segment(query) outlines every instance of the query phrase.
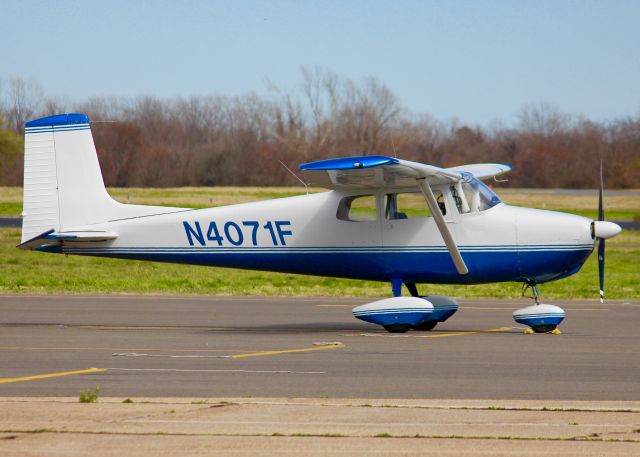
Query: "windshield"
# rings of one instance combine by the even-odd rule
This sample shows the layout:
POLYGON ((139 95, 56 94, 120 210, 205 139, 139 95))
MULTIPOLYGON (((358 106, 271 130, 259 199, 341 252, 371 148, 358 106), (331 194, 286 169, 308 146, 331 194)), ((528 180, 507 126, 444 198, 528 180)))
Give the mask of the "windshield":
MULTIPOLYGON (((457 203, 461 199, 456 197, 462 197, 455 192, 454 197, 461 213, 483 211, 493 207, 501 202, 500 198, 486 185, 469 173, 463 173, 464 180, 461 186, 466 202, 457 203), (468 202, 468 205, 463 204, 468 202)), ((452 190, 456 190, 454 187, 452 190)))

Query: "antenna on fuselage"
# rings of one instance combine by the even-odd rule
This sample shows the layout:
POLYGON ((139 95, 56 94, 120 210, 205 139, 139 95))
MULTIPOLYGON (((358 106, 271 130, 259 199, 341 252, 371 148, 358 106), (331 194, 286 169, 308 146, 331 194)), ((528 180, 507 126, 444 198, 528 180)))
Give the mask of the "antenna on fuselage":
POLYGON ((294 172, 283 162, 280 160, 278 160, 281 165, 290 173, 305 187, 306 192, 307 196, 309 194, 308 185, 294 172))
POLYGON ((393 150, 394 155, 394 159, 395 157, 397 160, 397 153, 394 141, 392 136, 390 132, 389 135, 391 142, 393 150))

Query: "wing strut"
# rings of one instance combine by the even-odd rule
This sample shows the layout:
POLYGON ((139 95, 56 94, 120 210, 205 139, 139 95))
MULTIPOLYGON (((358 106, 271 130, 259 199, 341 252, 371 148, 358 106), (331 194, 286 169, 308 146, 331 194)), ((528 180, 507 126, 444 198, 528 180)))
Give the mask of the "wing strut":
POLYGON ((416 180, 422 192, 428 206, 434 218, 441 235, 448 249, 457 271, 459 274, 464 275, 468 273, 468 269, 461 255, 449 230, 441 212, 431 188, 425 178, 417 178, 416 180))

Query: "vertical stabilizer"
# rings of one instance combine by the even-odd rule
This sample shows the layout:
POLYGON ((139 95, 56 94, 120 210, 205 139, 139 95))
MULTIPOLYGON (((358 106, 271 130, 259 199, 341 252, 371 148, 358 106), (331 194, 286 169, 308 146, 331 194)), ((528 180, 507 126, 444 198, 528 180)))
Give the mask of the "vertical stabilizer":
POLYGON ((56 154, 54 130, 68 129, 72 126, 79 128, 89 128, 89 122, 87 117, 83 115, 59 115, 31 121, 25 124, 24 188, 23 199, 23 209, 22 242, 51 229, 60 230, 60 224, 56 154))
POLYGON ((105 188, 91 131, 88 117, 84 114, 62 114, 26 122, 25 130, 24 184, 22 243, 49 230, 62 231, 73 228, 102 223, 113 220, 173 212, 180 209, 173 208, 120 204, 111 198, 105 188))

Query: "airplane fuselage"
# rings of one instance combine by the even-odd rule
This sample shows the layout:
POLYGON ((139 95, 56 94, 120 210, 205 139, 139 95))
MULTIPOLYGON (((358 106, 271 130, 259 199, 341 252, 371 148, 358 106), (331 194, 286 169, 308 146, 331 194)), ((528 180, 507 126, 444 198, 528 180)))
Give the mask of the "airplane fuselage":
POLYGON ((594 241, 591 235, 590 219, 569 214, 511 206, 501 203, 485 210, 463 214, 457 210, 451 192, 444 185, 441 190, 446 210, 445 219, 470 272, 464 276, 458 273, 432 217, 389 219, 385 213, 385 192, 373 190, 369 192, 378 205, 368 220, 352 220, 340 216, 340 207, 344 200, 367 192, 333 191, 265 201, 195 210, 178 210, 166 214, 150 215, 101 223, 99 228, 117 233, 117 239, 101 242, 66 242, 59 246, 43 247, 39 250, 73 254, 168 262, 384 281, 399 279, 405 282, 455 284, 467 284, 508 281, 533 281, 537 283, 558 279, 577 272, 593 250, 594 241))

